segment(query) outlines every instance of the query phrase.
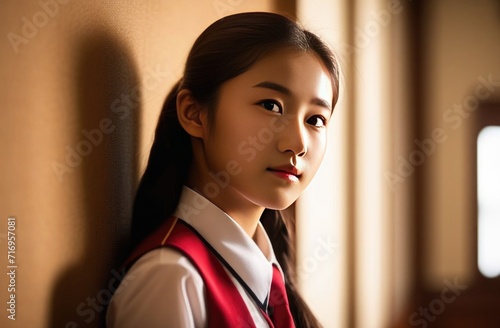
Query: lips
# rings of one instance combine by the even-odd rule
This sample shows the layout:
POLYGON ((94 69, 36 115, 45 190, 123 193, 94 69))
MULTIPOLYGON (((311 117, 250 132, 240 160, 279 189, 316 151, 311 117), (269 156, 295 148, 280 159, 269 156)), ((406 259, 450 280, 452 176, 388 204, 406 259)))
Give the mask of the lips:
POLYGON ((268 168, 267 170, 276 172, 280 172, 286 174, 292 175, 298 178, 301 176, 302 172, 300 171, 295 167, 291 165, 283 165, 285 166, 280 166, 268 168))

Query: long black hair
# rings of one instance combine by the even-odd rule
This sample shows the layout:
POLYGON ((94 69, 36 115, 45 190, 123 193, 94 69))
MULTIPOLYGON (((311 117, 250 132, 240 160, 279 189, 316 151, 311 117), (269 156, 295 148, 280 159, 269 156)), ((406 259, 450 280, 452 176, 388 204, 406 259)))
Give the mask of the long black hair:
MULTIPOLYGON (((207 108, 209 122, 214 120, 218 91, 223 83, 243 73, 264 56, 274 50, 282 48, 290 48, 305 52, 312 51, 318 56, 330 74, 334 90, 333 107, 337 101, 339 84, 339 70, 337 59, 329 48, 317 36, 301 27, 293 21, 281 15, 271 13, 255 12, 237 14, 225 17, 210 25, 196 40, 188 56, 183 76, 174 86, 166 98, 157 127, 147 166, 139 185, 134 204, 132 227, 132 244, 135 245, 156 229, 166 219, 172 215, 178 204, 183 186, 186 181, 193 156, 190 137, 181 126, 177 118, 176 107, 177 93, 184 88, 190 90, 195 100, 207 108)), ((297 291, 295 285, 295 272, 293 264, 294 249, 289 228, 294 225, 287 221, 281 211, 265 209, 261 221, 271 239, 277 258, 285 273, 287 290, 292 314, 297 327, 320 327, 320 325, 297 291)))

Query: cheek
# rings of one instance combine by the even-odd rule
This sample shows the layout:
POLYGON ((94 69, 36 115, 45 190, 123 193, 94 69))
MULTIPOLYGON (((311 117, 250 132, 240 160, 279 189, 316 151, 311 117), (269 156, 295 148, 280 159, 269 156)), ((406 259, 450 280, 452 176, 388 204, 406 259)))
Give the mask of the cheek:
POLYGON ((264 119, 260 118, 252 112, 247 110, 242 110, 238 115, 230 114, 220 119, 217 123, 216 133, 217 143, 228 153, 233 157, 237 157, 245 162, 251 162, 265 146, 271 142, 274 136, 269 133, 271 129, 265 127, 269 127, 268 118, 264 119))
POLYGON ((321 163, 323 159, 326 152, 326 142, 327 138, 326 133, 322 133, 322 134, 312 137, 311 148, 311 166, 317 169, 321 163))
POLYGON ((219 126, 216 128, 216 132, 212 137, 210 144, 210 148, 206 150, 213 154, 217 154, 217 158, 219 166, 231 161, 236 161, 242 166, 252 158, 252 153, 249 147, 251 140, 252 125, 236 124, 226 121, 221 121, 219 126))

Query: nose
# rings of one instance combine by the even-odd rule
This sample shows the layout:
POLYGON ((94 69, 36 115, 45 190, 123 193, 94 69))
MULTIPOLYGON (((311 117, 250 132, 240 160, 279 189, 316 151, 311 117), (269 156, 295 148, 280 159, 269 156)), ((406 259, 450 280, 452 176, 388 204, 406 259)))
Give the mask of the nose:
POLYGON ((291 151, 294 156, 303 157, 307 152, 307 135, 306 128, 302 122, 297 118, 290 118, 287 123, 285 129, 280 132, 277 146, 279 151, 284 152, 291 151))

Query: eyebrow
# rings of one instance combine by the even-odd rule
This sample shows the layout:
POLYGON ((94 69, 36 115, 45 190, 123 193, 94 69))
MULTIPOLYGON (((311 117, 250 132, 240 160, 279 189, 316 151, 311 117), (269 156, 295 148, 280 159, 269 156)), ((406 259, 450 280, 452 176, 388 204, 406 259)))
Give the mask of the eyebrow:
MULTIPOLYGON (((254 87, 271 89, 281 93, 287 96, 291 96, 292 94, 293 93, 289 89, 284 86, 277 83, 268 81, 264 81, 257 84, 252 87, 254 87)), ((332 107, 331 106, 327 101, 316 97, 311 100, 311 103, 325 108, 331 111, 332 111, 332 107)))

